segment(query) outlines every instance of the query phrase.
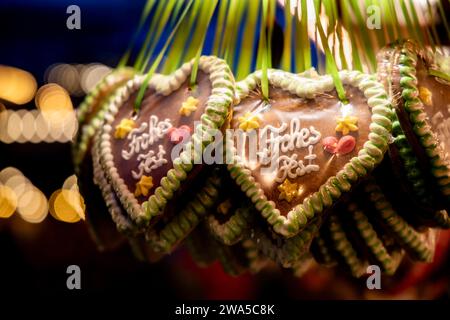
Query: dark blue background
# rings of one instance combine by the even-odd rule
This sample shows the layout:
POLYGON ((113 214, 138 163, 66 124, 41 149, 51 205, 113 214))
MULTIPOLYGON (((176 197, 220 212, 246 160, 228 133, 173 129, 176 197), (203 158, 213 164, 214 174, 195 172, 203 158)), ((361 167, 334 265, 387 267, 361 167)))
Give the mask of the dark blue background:
POLYGON ((0 0, 0 64, 10 65, 25 69, 34 74, 38 82, 42 85, 44 72, 51 64, 59 62, 74 63, 83 63, 100 62, 108 65, 114 66, 127 47, 135 29, 136 29, 145 0, 0 0), (74 4, 79 6, 81 10, 81 30, 69 30, 66 26, 66 20, 71 15, 66 13, 67 7, 74 4))

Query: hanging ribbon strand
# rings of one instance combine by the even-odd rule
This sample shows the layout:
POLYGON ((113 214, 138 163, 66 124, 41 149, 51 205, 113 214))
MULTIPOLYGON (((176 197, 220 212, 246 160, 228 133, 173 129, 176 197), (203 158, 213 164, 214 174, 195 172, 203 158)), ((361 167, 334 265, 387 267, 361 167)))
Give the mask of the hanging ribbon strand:
POLYGON ((124 67, 128 62, 132 51, 136 43, 138 36, 142 30, 143 27, 150 13, 156 2, 156 0, 147 0, 146 4, 142 12, 138 26, 126 51, 120 60, 117 66, 117 68, 124 67))
POLYGON ((142 84, 136 98, 134 107, 134 111, 137 113, 139 112, 145 92, 148 86, 150 80, 160 63, 171 42, 173 38, 187 14, 194 0, 190 0, 186 6, 182 14, 174 28, 167 39, 166 43, 153 63, 142 84))
MULTIPOLYGON (((420 7, 412 0, 321 0, 286 0, 278 2, 283 5, 284 27, 284 41, 281 64, 273 66, 294 72, 301 72, 312 67, 311 42, 315 42, 317 58, 316 68, 321 72, 325 71, 333 77, 340 100, 346 101, 344 89, 338 77, 338 69, 351 69, 374 73, 376 69, 376 52, 382 47, 395 40, 407 31, 408 37, 416 40, 422 45, 430 45, 434 49, 439 47, 440 41, 434 22, 425 25, 422 20, 424 16, 423 12, 418 12, 419 8, 423 8, 430 18, 435 10, 442 23, 443 29, 449 34, 449 25, 441 1, 432 4, 427 0, 425 5, 420 7), (371 15, 370 6, 379 7, 381 15, 380 19, 381 29, 367 27, 367 22, 371 15)), ((141 72, 146 71, 155 52, 160 46, 167 27, 182 29, 170 38, 170 50, 167 42, 154 62, 160 64, 163 58, 161 52, 168 51, 160 71, 167 74, 173 72, 184 61, 194 58, 194 64, 189 83, 191 87, 195 85, 199 59, 207 42, 212 44, 209 49, 211 53, 226 60, 236 75, 238 81, 257 68, 262 70, 261 92, 266 101, 269 97, 268 71, 272 66, 272 48, 272 36, 273 28, 276 20, 277 0, 271 0, 190 0, 189 5, 189 12, 185 12, 187 1, 171 0, 164 1, 148 0, 140 20, 138 30, 142 29, 151 11, 153 15, 146 37, 135 63, 135 68, 141 72), (214 20, 214 30, 207 31, 214 20)), ((119 64, 121 66, 125 64, 134 45, 133 41, 119 64)), ((153 73, 156 66, 150 67, 149 74, 153 73)))
POLYGON ((266 28, 267 19, 269 7, 269 0, 263 0, 262 3, 263 7, 262 8, 262 17, 260 23, 260 30, 259 49, 258 55, 260 55, 261 63, 261 70, 262 74, 261 83, 261 87, 263 98, 267 103, 269 99, 269 94, 268 71, 268 59, 269 57, 268 52, 268 48, 267 41, 268 43, 266 28))
POLYGON ((218 0, 214 0, 210 1, 204 2, 203 7, 200 14, 202 19, 199 21, 200 29, 203 32, 200 36, 200 44, 197 51, 190 79, 190 85, 191 89, 196 83, 197 79, 198 68, 199 62, 203 48, 208 28, 212 17, 218 2, 218 0))
POLYGON ((348 99, 346 97, 345 90, 342 83, 341 79, 340 79, 334 56, 331 51, 328 44, 328 40, 323 29, 322 24, 319 18, 321 10, 321 5, 320 0, 315 0, 316 20, 316 27, 320 37, 321 41, 325 54, 327 71, 330 73, 333 79, 339 99, 344 103, 348 103, 348 99))

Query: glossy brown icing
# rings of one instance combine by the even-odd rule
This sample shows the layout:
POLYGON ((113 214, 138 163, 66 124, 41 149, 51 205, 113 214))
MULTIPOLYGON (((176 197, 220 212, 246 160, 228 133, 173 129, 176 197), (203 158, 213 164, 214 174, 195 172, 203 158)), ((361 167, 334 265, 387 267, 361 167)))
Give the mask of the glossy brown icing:
MULTIPOLYGON (((250 168, 255 179, 260 185, 268 199, 276 202, 281 214, 285 215, 295 206, 303 202, 303 200, 314 192, 332 176, 336 175, 352 157, 356 156, 368 138, 371 113, 363 93, 356 88, 346 85, 347 96, 350 102, 349 115, 357 117, 358 130, 347 133, 355 138, 356 142, 355 148, 350 152, 344 155, 332 154, 323 149, 322 139, 329 136, 335 136, 339 140, 342 136, 342 132, 336 132, 337 118, 342 116, 342 106, 335 91, 316 95, 313 99, 302 98, 275 87, 270 87, 270 107, 260 112, 261 120, 260 129, 268 125, 279 127, 285 122, 288 126, 282 134, 289 133, 291 119, 300 119, 300 128, 309 128, 313 126, 321 135, 319 142, 313 145, 312 152, 317 156, 313 163, 319 166, 319 170, 310 172, 289 180, 293 183, 298 183, 303 192, 290 202, 284 199, 280 200, 280 192, 277 187, 282 183, 275 181, 273 174, 262 174, 260 163, 245 166, 250 168)), ((247 112, 258 113, 261 108, 262 97, 259 91, 254 90, 235 107, 231 128, 235 129, 239 128, 239 119, 247 112)), ((294 153, 298 155, 298 160, 303 160, 306 165, 308 161, 303 158, 309 154, 308 148, 302 147, 286 153, 280 152, 280 156, 285 155, 291 157, 294 153)), ((250 147, 246 146, 244 163, 248 163, 250 147)))
MULTIPOLYGON (((178 89, 167 96, 158 93, 153 89, 148 89, 145 94, 140 111, 135 120, 135 127, 139 128, 145 121, 147 124, 151 116, 157 116, 160 122, 168 118, 173 126, 178 128, 183 125, 189 126, 191 133, 194 129, 194 122, 199 120, 205 109, 207 100, 211 93, 211 83, 208 74, 199 70, 197 85, 193 91, 189 87, 188 79, 178 89), (184 102, 191 96, 197 98, 199 101, 197 109, 188 116, 180 115, 179 110, 184 102)), ((114 159, 114 166, 118 169, 119 175, 124 181, 130 192, 134 192, 136 188, 136 183, 140 180, 132 177, 132 171, 139 171, 138 167, 140 162, 136 159, 140 154, 144 154, 152 150, 157 155, 160 144, 165 151, 165 158, 168 162, 153 170, 149 174, 143 173, 153 177, 153 187, 147 196, 142 196, 136 197, 139 203, 145 202, 148 198, 160 184, 160 181, 173 166, 171 155, 172 148, 177 144, 170 141, 169 135, 167 134, 144 150, 136 153, 128 160, 123 158, 122 153, 123 150, 129 150, 130 140, 126 138, 124 139, 115 139, 113 133, 111 137, 112 152, 114 159)), ((125 118, 129 119, 133 118, 133 109, 134 103, 137 93, 134 93, 119 110, 112 124, 113 130, 125 118)), ((191 172, 188 178, 195 176, 200 171, 195 168, 191 172)), ((145 129, 144 133, 149 131, 145 129)))

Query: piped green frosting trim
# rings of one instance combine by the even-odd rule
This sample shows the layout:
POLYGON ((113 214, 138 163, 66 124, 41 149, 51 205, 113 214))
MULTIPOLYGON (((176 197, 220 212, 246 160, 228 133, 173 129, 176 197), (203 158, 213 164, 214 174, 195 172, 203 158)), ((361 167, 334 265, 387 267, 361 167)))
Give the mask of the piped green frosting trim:
POLYGON ((233 212, 224 223, 219 222, 219 220, 212 214, 207 217, 207 225, 210 231, 217 240, 226 245, 233 245, 242 240, 245 234, 251 226, 254 211, 252 207, 247 205, 244 205, 233 212))
POLYGON ((419 233, 402 218, 392 207, 390 203, 389 203, 379 187, 372 181, 368 181, 364 187, 365 192, 368 194, 369 198, 376 210, 377 215, 392 234, 400 245, 417 259, 421 261, 425 261, 430 262, 433 257, 433 248, 427 245, 423 235, 419 233))
POLYGON ((394 274, 398 267, 401 260, 398 255, 395 257, 391 256, 382 241, 364 213, 354 202, 348 206, 348 210, 351 215, 359 234, 364 241, 367 246, 386 274, 390 275, 394 274))
POLYGON ((360 277, 365 274, 368 265, 367 261, 364 261, 359 258, 357 252, 353 247, 350 240, 348 238, 339 218, 335 215, 329 216, 330 222, 329 226, 331 239, 333 243, 333 247, 336 252, 339 253, 350 270, 350 271, 354 277, 360 277))
POLYGON ((208 178, 203 188, 195 195, 195 199, 187 204, 187 206, 167 223, 159 233, 150 228, 147 233, 147 240, 150 246, 157 252, 169 253, 196 228, 207 212, 211 209, 218 199, 219 193, 218 188, 220 184, 220 180, 216 173, 208 178))
POLYGON ((295 266, 297 262, 303 258, 306 252, 309 252, 310 246, 314 237, 318 234, 321 223, 321 218, 314 218, 301 233, 295 236, 287 239, 282 236, 274 234, 271 239, 260 227, 255 227, 251 233, 251 239, 253 239, 261 253, 265 256, 286 268, 291 268, 295 266))

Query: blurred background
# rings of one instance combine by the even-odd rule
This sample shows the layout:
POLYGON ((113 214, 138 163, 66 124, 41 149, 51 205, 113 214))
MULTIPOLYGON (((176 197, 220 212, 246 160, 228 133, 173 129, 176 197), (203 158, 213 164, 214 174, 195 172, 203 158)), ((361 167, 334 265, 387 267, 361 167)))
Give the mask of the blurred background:
MULTIPOLYGON (((198 268, 183 248, 156 264, 138 262, 126 245, 113 252, 98 252, 82 220, 47 215, 44 204, 41 216, 37 209, 30 214, 14 214, 7 218, 0 218, 0 288, 4 291, 58 292, 66 290, 66 268, 73 264, 80 266, 82 274, 82 290, 93 291, 116 290, 121 292, 135 290, 163 298, 208 299, 298 298, 313 299, 405 298, 447 299, 449 295, 450 245, 450 232, 440 232, 435 261, 431 264, 410 264, 407 260, 394 279, 383 278, 383 291, 368 291, 364 279, 356 280, 337 270, 314 266, 301 278, 296 278, 290 271, 270 268, 257 275, 244 274, 237 277, 228 276, 217 262, 206 268, 198 268)), ((145 0, 69 0, 1 0, 0 5, 0 85, 14 76, 23 79, 16 88, 16 96, 41 88, 48 83, 58 83, 71 98, 66 102, 75 108, 99 79, 116 66, 135 32, 145 0), (65 24, 70 14, 66 13, 67 7, 75 4, 81 8, 81 30, 69 30, 65 24), (25 70, 28 74, 7 68, 6 66, 25 70)), ((6 112, 0 130, 0 138, 0 171, 8 167, 16 168, 33 192, 31 199, 50 199, 53 193, 63 187, 74 173, 71 161, 70 140, 77 127, 72 127, 56 135, 49 132, 29 132, 28 142, 21 129, 14 126, 15 119, 6 112)), ((13 110, 35 110, 38 103, 46 104, 37 97, 24 104, 20 101, 0 100, 0 109, 13 110)), ((144 40, 143 35, 137 39, 138 44, 144 40)), ((274 36, 274 41, 280 41, 280 37, 274 36)))

